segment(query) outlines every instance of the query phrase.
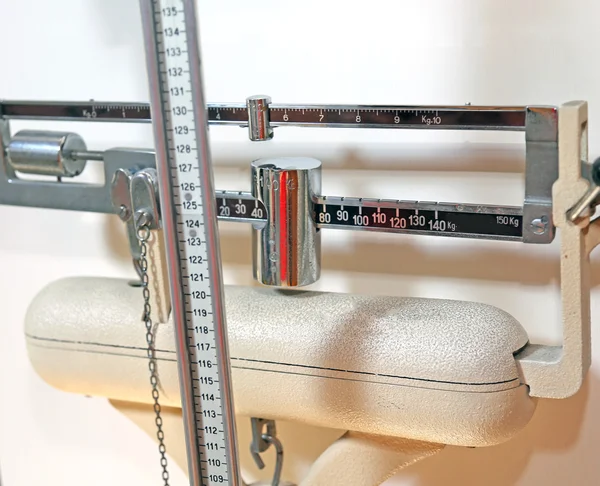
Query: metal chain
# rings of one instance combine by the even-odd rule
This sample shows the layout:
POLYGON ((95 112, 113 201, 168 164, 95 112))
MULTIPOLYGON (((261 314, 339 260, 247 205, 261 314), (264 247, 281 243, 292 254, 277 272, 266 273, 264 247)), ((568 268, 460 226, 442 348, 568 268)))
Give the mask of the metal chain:
POLYGON ((152 388, 152 396, 154 401, 155 421, 157 429, 157 438, 159 443, 160 463, 162 470, 162 477, 164 482, 164 486, 169 486, 169 474, 167 466, 166 449, 164 442, 163 422, 161 414, 161 407, 159 401, 159 393, 158 376, 156 366, 156 355, 151 310, 147 255, 148 251, 147 243, 150 238, 151 234, 150 230, 147 225, 141 225, 137 230, 137 236, 140 243, 141 254, 139 260, 139 266, 143 290, 144 306, 143 318, 146 329, 147 355, 149 360, 148 364, 150 373, 150 381, 152 388))

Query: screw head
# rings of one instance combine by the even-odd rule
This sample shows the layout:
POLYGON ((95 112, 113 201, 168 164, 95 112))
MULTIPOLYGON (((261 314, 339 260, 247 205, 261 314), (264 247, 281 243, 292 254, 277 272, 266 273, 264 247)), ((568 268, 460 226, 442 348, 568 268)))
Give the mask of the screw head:
POLYGON ((118 214, 119 218, 123 221, 127 221, 128 220, 130 216, 130 212, 128 207, 124 204, 120 206, 118 214))
POLYGON ((547 232, 548 224, 547 219, 544 215, 544 217, 538 218, 533 219, 530 224, 530 227, 533 233, 537 235, 541 235, 547 232))
POLYGON ((139 228, 149 226, 152 222, 152 215, 148 212, 144 210, 137 210, 134 216, 134 220, 136 228, 139 228))

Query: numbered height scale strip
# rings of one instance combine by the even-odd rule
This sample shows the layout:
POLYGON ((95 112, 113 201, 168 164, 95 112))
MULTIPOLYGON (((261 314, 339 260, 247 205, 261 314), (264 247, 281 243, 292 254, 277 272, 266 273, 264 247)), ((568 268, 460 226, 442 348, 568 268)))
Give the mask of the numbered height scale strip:
POLYGON ((195 486, 231 485, 241 486, 235 440, 235 428, 217 227, 216 206, 207 130, 208 124, 203 90, 195 6, 193 0, 140 0, 150 89, 151 105, 166 252, 172 300, 172 310, 175 332, 190 483, 195 486), (186 54, 175 57, 165 56, 166 51, 175 49, 186 54), (190 151, 178 151, 177 146, 190 146, 190 151))

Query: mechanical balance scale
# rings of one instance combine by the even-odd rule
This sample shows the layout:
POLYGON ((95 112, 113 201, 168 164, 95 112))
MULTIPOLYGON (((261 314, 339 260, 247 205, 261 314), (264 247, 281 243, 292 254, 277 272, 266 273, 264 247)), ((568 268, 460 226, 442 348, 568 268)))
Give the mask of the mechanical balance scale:
MULTIPOLYGON (((318 281, 320 274, 320 239, 322 230, 337 229, 496 240, 526 244, 550 244, 560 229, 564 346, 541 346, 528 343, 516 355, 521 378, 532 397, 562 398, 577 392, 590 364, 589 253, 599 242, 599 226, 592 216, 600 190, 600 160, 592 165, 587 162, 587 107, 585 102, 570 102, 559 107, 298 105, 274 104, 268 96, 250 96, 245 103, 204 105, 199 64, 195 62, 195 16, 191 2, 172 1, 167 8, 154 1, 143 7, 154 118, 149 105, 139 103, 0 101, 0 204, 116 214, 127 224, 131 253, 142 282, 148 285, 146 240, 140 234, 164 234, 173 309, 179 308, 178 355, 186 430, 191 484, 240 484, 229 378, 227 340, 215 314, 222 314, 218 251, 218 235, 209 233, 215 219, 251 224, 254 278, 265 287, 302 287, 318 281), (337 197, 321 193, 321 162, 311 158, 260 159, 251 162, 250 192, 212 190, 206 124, 243 127, 252 141, 269 141, 277 128, 300 127, 371 129, 483 130, 524 132, 526 153, 525 193, 522 207, 459 203, 337 197), (12 135, 9 120, 42 120, 96 122, 154 123, 158 150, 117 148, 101 152, 88 150, 83 139, 75 133, 24 130, 12 135), (105 185, 76 182, 88 160, 102 161, 105 185), (30 180, 19 174, 57 177, 55 181, 30 180), (178 30, 186 35, 166 35, 178 30)), ((253 453, 257 459, 272 443, 280 453, 273 420, 253 419, 253 453)), ((279 484, 281 461, 272 484, 279 484)))

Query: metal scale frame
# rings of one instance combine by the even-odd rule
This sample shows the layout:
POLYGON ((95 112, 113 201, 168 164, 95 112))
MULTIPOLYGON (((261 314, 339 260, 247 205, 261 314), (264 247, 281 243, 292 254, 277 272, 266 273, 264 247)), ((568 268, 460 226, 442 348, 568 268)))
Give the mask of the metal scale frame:
MULTIPOLYGON (((244 192, 215 190, 215 206, 219 220, 250 224, 253 237, 253 277, 264 285, 278 287, 301 287, 316 282, 320 276, 320 237, 323 229, 336 229, 495 240, 533 244, 550 244, 557 233, 553 219, 552 188, 558 177, 558 107, 548 106, 499 107, 477 106, 273 105, 268 96, 251 96, 242 104, 208 104, 208 124, 228 125, 245 128, 251 141, 267 141, 273 137, 275 127, 297 126, 306 127, 368 129, 491 130, 524 132, 526 154, 525 189, 522 206, 475 205, 464 202, 439 202, 337 197, 321 194, 321 162, 310 158, 268 158, 251 161, 250 191, 244 192)), ((23 130, 12 135, 9 124, 11 120, 149 123, 151 119, 149 105, 132 103, 0 101, 0 204, 117 214, 127 225, 132 256, 137 269, 140 253, 134 214, 141 207, 150 212, 153 230, 162 226, 154 151, 147 149, 117 148, 104 151, 89 150, 81 137, 75 133, 23 130), (87 160, 102 161, 105 185, 76 182, 87 160), (32 180, 20 174, 52 176, 53 180, 32 180)), ((266 450, 265 431, 275 432, 274 422, 253 419, 254 438, 251 451, 260 466, 260 454, 266 450)), ((572 215, 576 219, 586 212, 599 194, 595 180, 594 188, 572 215)), ((582 172, 587 178, 591 167, 583 160, 582 172)), ((173 150, 187 152, 185 144, 173 150)))
MULTIPOLYGON (((532 244, 547 244, 553 242, 555 230, 552 220, 552 185, 558 177, 558 125, 557 108, 553 106, 495 107, 485 106, 383 106, 343 105, 295 105, 271 104, 268 96, 248 97, 246 104, 208 104, 209 124, 242 127, 247 129, 251 141, 266 141, 273 137, 275 127, 315 127, 326 128, 520 131, 525 133, 525 192, 522 206, 477 205, 466 202, 439 202, 341 197, 316 193, 310 194, 310 214, 304 216, 314 221, 315 229, 340 229, 511 241, 532 244)), ((19 177, 19 172, 38 173, 42 175, 58 175, 39 164, 34 166, 27 158, 5 156, 0 171, 0 203, 16 205, 108 213, 116 213, 111 196, 111 184, 118 169, 134 171, 155 167, 153 151, 137 149, 116 149, 103 152, 91 152, 86 149, 62 153, 74 160, 103 160, 106 185, 99 186, 74 182, 67 184, 26 180, 19 177)), ((20 135, 10 138, 9 120, 36 120, 143 123, 151 122, 149 105, 137 103, 0 101, 0 124, 2 128, 5 153, 10 153, 10 144, 17 145, 20 135)), ((246 223, 259 227, 267 222, 269 210, 260 194, 260 182, 253 178, 250 192, 216 190, 218 220, 246 223)), ((63 172, 62 177, 77 176, 63 172)))

